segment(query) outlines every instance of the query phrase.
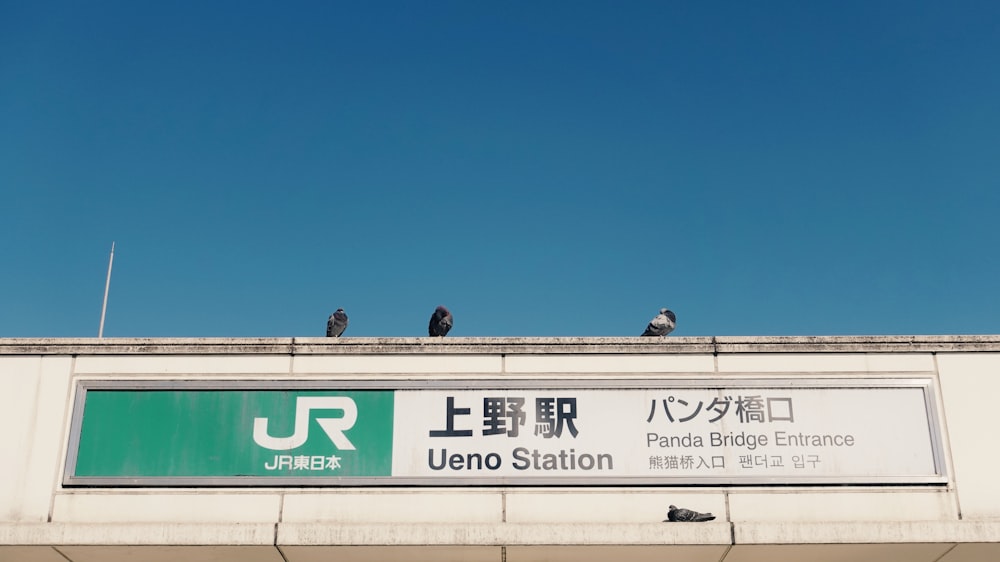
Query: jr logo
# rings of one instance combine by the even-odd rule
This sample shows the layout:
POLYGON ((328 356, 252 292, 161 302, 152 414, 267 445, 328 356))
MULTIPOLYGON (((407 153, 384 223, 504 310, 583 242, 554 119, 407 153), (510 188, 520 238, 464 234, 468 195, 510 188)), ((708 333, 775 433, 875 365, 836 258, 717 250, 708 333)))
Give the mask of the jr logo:
POLYGON ((316 420, 335 446, 341 450, 355 450, 356 448, 343 432, 352 428, 358 418, 357 406, 351 398, 326 396, 320 397, 305 397, 301 396, 296 398, 296 402, 293 434, 288 437, 273 437, 268 434, 268 418, 254 417, 253 438, 257 444, 268 449, 277 450, 290 450, 302 446, 308 439, 310 414, 311 410, 341 410, 344 416, 337 418, 317 418, 316 420))

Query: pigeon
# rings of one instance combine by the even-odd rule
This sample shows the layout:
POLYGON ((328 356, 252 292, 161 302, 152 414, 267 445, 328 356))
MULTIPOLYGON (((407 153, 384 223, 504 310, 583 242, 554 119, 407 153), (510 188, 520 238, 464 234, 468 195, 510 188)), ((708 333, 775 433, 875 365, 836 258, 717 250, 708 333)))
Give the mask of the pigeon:
POLYGON ((343 308, 339 308, 328 318, 326 336, 329 337, 340 337, 348 325, 349 319, 343 308))
POLYGON ((658 315, 651 320, 645 330, 642 336, 665 336, 672 332, 676 325, 676 317, 673 312, 665 308, 661 308, 658 315))
POLYGON ((668 518, 663 522, 700 522, 711 521, 715 519, 715 516, 710 513, 701 513, 683 508, 679 508, 674 505, 669 505, 668 518))
POLYGON ((432 315, 430 319, 428 330, 431 337, 444 337, 449 332, 453 325, 453 317, 446 307, 442 306, 438 306, 432 315))

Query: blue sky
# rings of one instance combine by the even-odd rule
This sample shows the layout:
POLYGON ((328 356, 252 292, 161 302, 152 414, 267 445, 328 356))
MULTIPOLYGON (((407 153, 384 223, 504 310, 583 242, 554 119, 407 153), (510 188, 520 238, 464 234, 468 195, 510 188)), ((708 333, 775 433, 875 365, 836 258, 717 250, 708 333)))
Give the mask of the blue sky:
POLYGON ((994 2, 177 2, 0 2, 0 337, 96 337, 110 246, 117 243, 104 337, 321 336, 329 313, 342 305, 352 320, 345 336, 423 336, 433 307, 444 303, 456 316, 452 336, 637 336, 662 305, 677 312, 677 336, 748 335, 996 334, 1000 303, 1000 3, 994 2))

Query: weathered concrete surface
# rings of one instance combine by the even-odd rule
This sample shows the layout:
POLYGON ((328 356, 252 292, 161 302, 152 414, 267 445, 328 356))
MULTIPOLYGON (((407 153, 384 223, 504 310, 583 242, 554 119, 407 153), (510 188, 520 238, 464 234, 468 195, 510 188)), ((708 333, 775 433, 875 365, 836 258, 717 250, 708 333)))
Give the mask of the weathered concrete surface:
POLYGON ((289 354, 292 350, 292 338, 0 338, 0 356, 7 355, 42 354, 47 355, 116 355, 149 354, 154 355, 173 354, 289 354))
POLYGON ((624 524, 457 524, 453 525, 426 523, 418 524, 373 524, 351 525, 310 524, 279 524, 278 529, 278 543, 302 545, 643 545, 708 544, 727 545, 731 543, 730 525, 724 521, 698 524, 668 524, 664 523, 624 524))
POLYGON ((0 355, 93 355, 145 354, 155 355, 244 354, 336 354, 503 354, 642 354, 799 353, 888 352, 895 353, 961 351, 1000 351, 1000 335, 915 335, 911 336, 786 336, 650 337, 542 337, 354 338, 350 337, 334 338, 306 337, 282 338, 0 338, 0 355))
POLYGON ((866 522, 802 523, 788 521, 775 523, 600 524, 378 524, 356 525, 317 524, 84 524, 38 523, 0 524, 0 559, 24 562, 114 562, 127 560, 205 562, 308 562, 335 560, 342 562, 545 561, 601 562, 615 559, 632 561, 683 560, 687 562, 848 562, 983 562, 1000 557, 1000 521, 956 522, 866 522))
POLYGON ((862 543, 877 544, 900 543, 1000 543, 1000 521, 866 521, 862 521, 745 523, 734 524, 734 543, 739 544, 807 544, 862 543))
POLYGON ((26 523, 10 524, 0 523, 0 545, 32 546, 37 545, 273 545, 275 538, 275 525, 271 523, 77 523, 26 523))

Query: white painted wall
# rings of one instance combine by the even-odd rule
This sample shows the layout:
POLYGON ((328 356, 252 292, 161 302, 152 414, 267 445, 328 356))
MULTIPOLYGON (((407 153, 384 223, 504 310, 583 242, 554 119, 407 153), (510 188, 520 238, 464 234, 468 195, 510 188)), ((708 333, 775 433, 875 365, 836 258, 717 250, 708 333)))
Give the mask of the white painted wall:
POLYGON ((954 485, 957 490, 962 519, 1000 518, 1000 417, 997 413, 1000 396, 1000 353, 942 353, 937 357, 942 398, 944 405, 944 418, 951 449, 951 457, 954 467, 954 485))
POLYGON ((64 446, 72 359, 66 356, 24 356, 8 357, 0 356, 0 426, 6 434, 2 447, 4 460, 0 464, 0 521, 47 521, 57 483, 64 446))

